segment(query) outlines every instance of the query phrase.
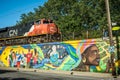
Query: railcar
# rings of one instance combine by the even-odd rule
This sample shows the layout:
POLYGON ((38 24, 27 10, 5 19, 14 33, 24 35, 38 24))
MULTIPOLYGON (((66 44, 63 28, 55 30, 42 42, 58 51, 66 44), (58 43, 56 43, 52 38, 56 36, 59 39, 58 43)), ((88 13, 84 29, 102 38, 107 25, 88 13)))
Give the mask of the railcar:
POLYGON ((24 25, 20 25, 9 27, 4 28, 0 29, 0 44, 1 46, 12 45, 27 44, 46 42, 59 41, 61 40, 61 33, 58 27, 53 21, 54 20, 45 19, 41 19, 39 20, 25 24, 24 25))

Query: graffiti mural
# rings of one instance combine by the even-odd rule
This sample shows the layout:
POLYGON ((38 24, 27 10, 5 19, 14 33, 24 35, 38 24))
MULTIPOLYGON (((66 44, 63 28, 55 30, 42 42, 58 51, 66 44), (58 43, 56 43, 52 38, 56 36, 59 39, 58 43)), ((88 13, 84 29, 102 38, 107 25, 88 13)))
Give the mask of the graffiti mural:
POLYGON ((11 46, 1 47, 0 50, 0 61, 5 65, 3 66, 14 67, 31 68, 49 70, 72 70, 83 71, 100 72, 108 72, 112 69, 109 68, 108 70, 108 63, 110 59, 110 53, 108 52, 108 48, 109 44, 108 43, 104 41, 100 41, 95 39, 90 39, 86 40, 76 40, 72 41, 56 42, 49 43, 35 44, 21 45, 15 46, 11 46))
POLYGON ((79 65, 76 69, 78 70, 79 68, 80 71, 85 70, 86 71, 90 71, 90 66, 93 66, 91 65, 95 66, 99 66, 100 58, 99 50, 98 49, 96 45, 95 44, 91 44, 93 45, 90 45, 87 47, 86 48, 84 51, 84 52, 81 53, 81 55, 82 59, 80 64, 79 65))

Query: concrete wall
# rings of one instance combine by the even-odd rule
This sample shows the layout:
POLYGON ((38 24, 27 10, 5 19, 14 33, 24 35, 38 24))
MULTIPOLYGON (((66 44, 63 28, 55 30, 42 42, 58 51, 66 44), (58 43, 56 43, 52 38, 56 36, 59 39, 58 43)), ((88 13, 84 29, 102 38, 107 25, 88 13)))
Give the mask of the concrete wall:
MULTIPOLYGON (((0 47, 0 61, 5 65, 3 66, 14 67, 18 67, 35 68, 49 70, 71 70, 84 71, 99 72, 103 72, 107 71, 108 68, 109 72, 111 69, 107 64, 110 58, 110 54, 111 55, 108 50, 108 48, 109 44, 105 41, 98 39, 90 39, 86 40, 75 40, 71 41, 55 42, 50 43, 34 44, 23 45, 13 46, 8 46, 0 47)), ((115 59, 117 55, 116 54, 116 48, 115 51, 115 59)))

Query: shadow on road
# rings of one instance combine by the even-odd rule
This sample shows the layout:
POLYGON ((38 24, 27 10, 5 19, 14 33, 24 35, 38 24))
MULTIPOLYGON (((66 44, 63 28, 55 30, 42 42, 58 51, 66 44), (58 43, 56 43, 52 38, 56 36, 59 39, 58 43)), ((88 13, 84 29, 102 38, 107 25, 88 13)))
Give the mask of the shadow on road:
POLYGON ((0 80, 29 80, 31 79, 21 78, 16 78, 10 79, 9 77, 7 78, 0 78, 0 80))
MULTIPOLYGON (((14 78, 12 79, 9 77, 5 78, 0 78, 0 80, 30 80, 32 79, 20 78, 14 78)), ((54 78, 48 78, 44 79, 38 79, 41 80, 62 80, 64 79, 54 78)))
POLYGON ((62 80, 64 79, 58 78, 46 78, 43 80, 62 80))
POLYGON ((18 71, 10 70, 0 70, 0 74, 12 72, 16 72, 18 71))
MULTIPOLYGON (((7 78, 0 78, 0 80, 29 80, 31 79, 21 78, 15 78, 11 79, 10 77, 5 77, 7 78)), ((16 72, 18 71, 10 70, 0 70, 0 74, 9 73, 13 72, 11 73, 16 72)))

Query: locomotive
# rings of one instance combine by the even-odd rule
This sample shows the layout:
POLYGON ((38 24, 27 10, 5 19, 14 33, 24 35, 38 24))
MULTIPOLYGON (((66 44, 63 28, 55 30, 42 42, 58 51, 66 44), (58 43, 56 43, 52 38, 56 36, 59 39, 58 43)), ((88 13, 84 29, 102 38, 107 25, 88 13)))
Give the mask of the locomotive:
POLYGON ((59 29, 55 23, 54 24, 53 20, 47 19, 42 19, 32 22, 30 22, 26 24, 22 25, 18 25, 10 27, 8 27, 0 29, 0 46, 7 46, 12 45, 27 44, 32 44, 37 43, 48 42, 57 41, 61 41, 61 33, 59 29))

